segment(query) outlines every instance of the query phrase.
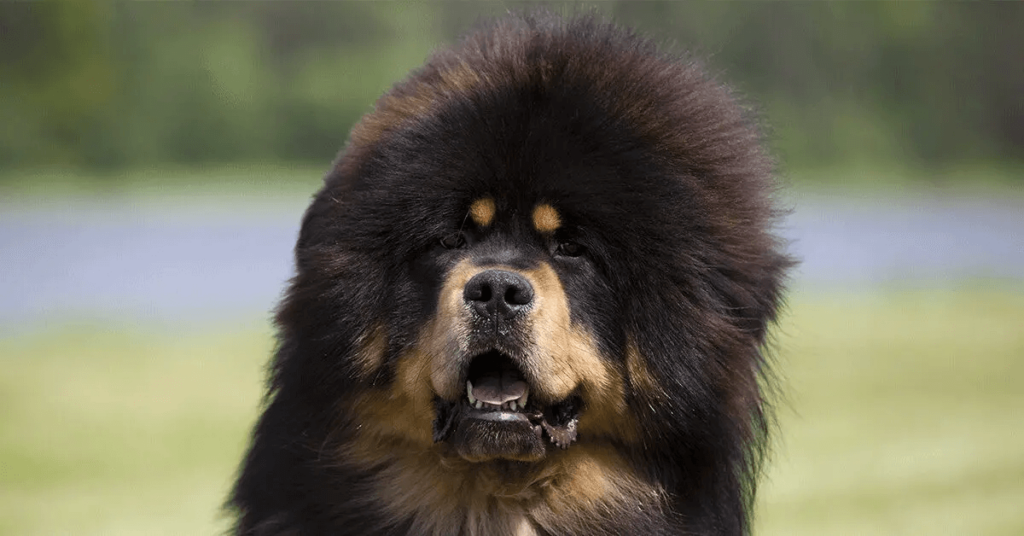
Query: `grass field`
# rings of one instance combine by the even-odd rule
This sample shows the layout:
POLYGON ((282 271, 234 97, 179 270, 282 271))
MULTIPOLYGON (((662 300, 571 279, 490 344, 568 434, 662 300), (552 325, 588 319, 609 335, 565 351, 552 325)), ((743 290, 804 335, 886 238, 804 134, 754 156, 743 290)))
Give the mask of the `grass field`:
MULTIPOLYGON (((760 498, 757 533, 790 535, 915 534, 1024 535, 1024 290, 884 291, 861 293, 796 293, 778 335, 779 367, 787 399, 780 403, 780 439, 760 498)), ((138 327, 69 324, 0 337, 0 535, 214 534, 229 526, 219 510, 258 408, 263 367, 273 345, 269 328, 261 325, 215 326, 178 333, 138 327)))

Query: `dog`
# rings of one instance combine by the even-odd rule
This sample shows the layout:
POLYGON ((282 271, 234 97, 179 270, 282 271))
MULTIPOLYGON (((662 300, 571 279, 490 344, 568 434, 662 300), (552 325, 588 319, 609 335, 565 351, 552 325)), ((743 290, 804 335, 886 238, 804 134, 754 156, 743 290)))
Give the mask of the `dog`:
POLYGON ((748 534, 755 488, 770 429, 767 335, 782 305, 789 258, 775 233, 774 164, 748 111, 694 60, 663 53, 647 39, 595 16, 524 13, 496 20, 431 58, 390 90, 355 127, 304 216, 295 251, 296 274, 278 310, 279 344, 271 365, 267 399, 231 497, 238 535, 497 535, 748 534))

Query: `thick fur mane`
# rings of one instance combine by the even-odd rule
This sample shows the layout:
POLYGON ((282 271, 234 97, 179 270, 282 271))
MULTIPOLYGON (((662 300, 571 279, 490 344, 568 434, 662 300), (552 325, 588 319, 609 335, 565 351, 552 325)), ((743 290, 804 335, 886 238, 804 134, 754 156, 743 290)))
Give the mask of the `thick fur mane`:
POLYGON ((783 281, 790 262, 773 233, 773 166, 745 109, 695 61, 662 54, 649 40, 592 16, 561 17, 538 13, 510 16, 482 27, 395 85, 355 127, 304 218, 295 253, 297 273, 277 314, 280 345, 274 358, 267 402, 229 504, 238 515, 238 535, 348 534, 499 535, 639 534, 746 534, 768 433, 766 339, 782 302, 783 281))

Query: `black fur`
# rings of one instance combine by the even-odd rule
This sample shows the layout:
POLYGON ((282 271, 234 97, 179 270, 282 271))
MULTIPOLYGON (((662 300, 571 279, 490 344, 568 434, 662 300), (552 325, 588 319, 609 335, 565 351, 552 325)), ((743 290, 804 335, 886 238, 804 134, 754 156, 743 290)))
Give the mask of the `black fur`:
MULTIPOLYGON (((395 390, 400 363, 417 344, 426 323, 439 314, 439 292, 454 266, 462 260, 526 271, 550 265, 567 295, 573 325, 585 326, 605 366, 624 375, 629 417, 620 424, 638 430, 636 437, 581 435, 565 452, 595 443, 614 450, 636 480, 659 494, 642 508, 611 507, 611 514, 581 508, 562 518, 541 503, 525 521, 536 534, 748 534, 756 478, 768 433, 764 349, 767 328, 777 316, 788 260, 773 233, 772 164, 743 108, 693 61, 663 55, 647 40, 594 18, 536 14, 507 17, 474 33, 452 49, 439 52, 381 100, 354 131, 305 216, 296 250, 297 273, 278 312, 279 339, 265 408, 229 504, 238 514, 237 534, 254 535, 512 533, 507 526, 451 516, 442 524, 387 508, 378 475, 397 466, 383 451, 379 462, 355 462, 346 454, 366 423, 348 405, 359 397, 378 403, 395 390), (556 206, 563 224, 549 237, 529 227, 529 210, 540 201, 556 206), (471 202, 487 195, 494 199, 497 214, 491 227, 473 226, 466 211, 471 202), (380 365, 367 377, 356 365, 377 332, 381 334, 380 365), (642 357, 642 371, 626 370, 630 349, 642 357), (452 249, 438 244, 452 235, 460 241, 452 249)), ((433 392, 440 404, 435 422, 424 422, 424 433, 442 441, 457 429, 455 401, 433 392)), ((487 467, 512 480, 531 471, 530 461, 494 460, 487 467)), ((569 422, 577 409, 563 404, 563 414, 550 422, 569 422)))

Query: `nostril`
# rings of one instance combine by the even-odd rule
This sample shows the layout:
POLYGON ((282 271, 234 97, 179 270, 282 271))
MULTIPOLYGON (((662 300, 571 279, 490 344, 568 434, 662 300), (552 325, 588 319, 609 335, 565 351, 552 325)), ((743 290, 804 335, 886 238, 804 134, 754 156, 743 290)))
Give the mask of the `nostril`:
POLYGON ((526 286, 513 285, 509 286, 504 296, 505 302, 511 305, 525 305, 530 303, 533 297, 532 288, 527 282, 526 286))
POLYGON ((467 283, 464 289, 464 300, 471 305, 481 317, 491 317, 497 314, 508 316, 517 312, 533 301, 533 287, 526 278, 516 273, 503 270, 487 270, 472 277, 467 283))
POLYGON ((464 294, 466 301, 486 302, 490 301, 493 294, 489 285, 485 282, 479 282, 479 284, 471 285, 467 285, 464 294))

